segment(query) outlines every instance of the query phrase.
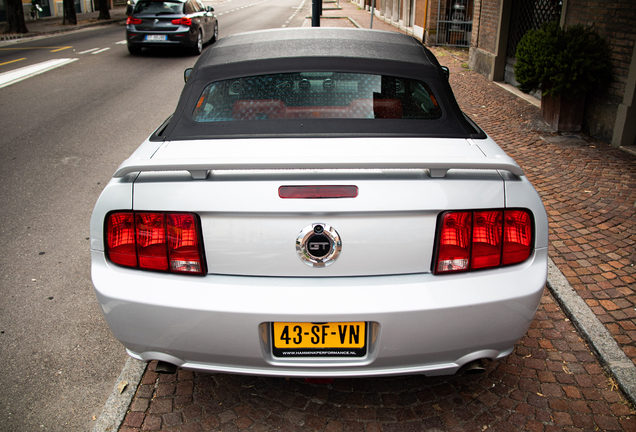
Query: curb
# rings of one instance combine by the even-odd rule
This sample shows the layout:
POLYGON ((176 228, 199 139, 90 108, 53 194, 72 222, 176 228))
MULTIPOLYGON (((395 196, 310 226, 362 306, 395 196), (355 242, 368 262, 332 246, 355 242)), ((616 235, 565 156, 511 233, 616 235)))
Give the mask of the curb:
POLYGON ((619 346, 607 329, 596 316, 585 302, 571 286, 563 274, 549 257, 548 260, 548 274, 547 285, 553 295, 577 330, 594 350, 607 372, 613 376, 620 388, 633 406, 636 406, 636 367, 619 346))
POLYGON ((112 392, 105 405, 97 421, 91 432, 114 432, 118 431, 123 421, 145 371, 147 366, 147 363, 128 357, 125 365, 116 382, 112 392))

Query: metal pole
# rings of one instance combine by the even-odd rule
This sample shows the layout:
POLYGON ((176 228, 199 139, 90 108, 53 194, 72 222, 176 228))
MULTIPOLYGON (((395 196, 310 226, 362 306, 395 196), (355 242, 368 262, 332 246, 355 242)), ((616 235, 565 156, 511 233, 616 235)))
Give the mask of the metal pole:
POLYGON ((441 4, 441 2, 440 0, 440 4, 437 5, 438 7, 437 26, 436 35, 436 44, 439 44, 440 25, 441 4))
POLYGON ((312 0, 312 27, 320 27, 320 8, 322 1, 323 0, 312 0))
POLYGON ((374 13, 375 4, 375 0, 372 0, 371 11, 370 29, 372 29, 374 13))

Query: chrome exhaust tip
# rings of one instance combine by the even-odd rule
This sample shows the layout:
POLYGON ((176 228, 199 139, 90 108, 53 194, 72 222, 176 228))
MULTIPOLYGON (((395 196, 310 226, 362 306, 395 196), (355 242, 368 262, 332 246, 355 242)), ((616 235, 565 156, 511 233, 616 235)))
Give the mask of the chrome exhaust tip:
POLYGON ((463 373, 470 374, 478 374, 482 373, 486 371, 486 369, 481 359, 480 359, 469 362, 462 368, 463 373))
POLYGON ((158 361, 158 362, 155 368, 155 372, 159 374, 174 374, 176 371, 178 367, 176 365, 162 361, 158 361))

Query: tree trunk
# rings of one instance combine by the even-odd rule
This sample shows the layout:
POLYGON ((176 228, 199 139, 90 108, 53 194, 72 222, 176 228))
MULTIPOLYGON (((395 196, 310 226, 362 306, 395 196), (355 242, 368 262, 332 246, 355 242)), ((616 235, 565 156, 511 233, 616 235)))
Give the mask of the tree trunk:
POLYGON ((98 5, 99 3, 99 13, 98 20, 109 20, 111 19, 109 11, 109 1, 107 0, 99 0, 98 5))
POLYGON ((21 0, 5 0, 6 14, 6 24, 5 28, 4 33, 17 33, 21 34, 28 33, 28 30, 25 22, 24 11, 21 0))
POLYGON ((77 18, 74 0, 63 0, 63 11, 64 9, 63 25, 77 25, 77 18))

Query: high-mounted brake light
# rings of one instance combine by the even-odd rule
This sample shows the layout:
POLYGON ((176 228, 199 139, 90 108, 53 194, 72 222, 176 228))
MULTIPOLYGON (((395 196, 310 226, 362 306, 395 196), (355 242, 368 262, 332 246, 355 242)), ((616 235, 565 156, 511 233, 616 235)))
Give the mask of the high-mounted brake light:
POLYGON ((171 21, 173 25, 179 25, 190 26, 192 25, 192 21, 191 19, 186 17, 181 17, 183 18, 174 19, 171 21))
POLYGON ((132 16, 128 16, 127 20, 126 21, 126 25, 137 25, 142 23, 142 20, 137 18, 133 18, 132 16))
POLYGON ((456 211, 444 213, 440 219, 441 226, 439 230, 437 245, 437 256, 433 272, 436 274, 457 272, 490 268, 520 263, 528 259, 532 251, 533 231, 532 217, 529 211, 516 209, 510 210, 498 210, 456 211))
POLYGON ((279 189, 279 197, 286 199, 310 199, 333 198, 355 198, 358 194, 358 187, 353 185, 349 186, 281 186, 279 189))
POLYGON ((129 267, 151 270, 204 275, 203 256, 197 217, 192 213, 139 212, 124 211, 111 213, 108 217, 106 225, 106 254, 113 263, 129 267))

